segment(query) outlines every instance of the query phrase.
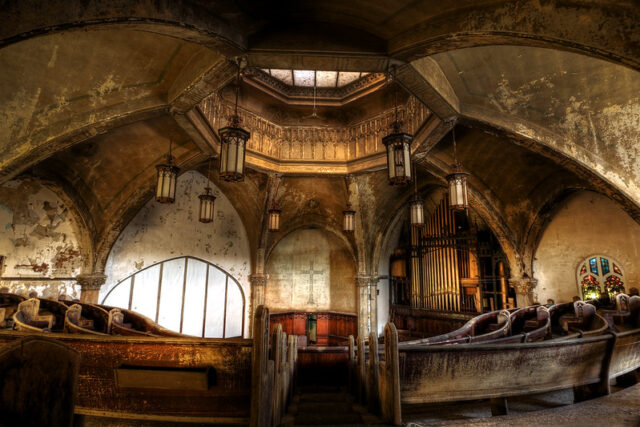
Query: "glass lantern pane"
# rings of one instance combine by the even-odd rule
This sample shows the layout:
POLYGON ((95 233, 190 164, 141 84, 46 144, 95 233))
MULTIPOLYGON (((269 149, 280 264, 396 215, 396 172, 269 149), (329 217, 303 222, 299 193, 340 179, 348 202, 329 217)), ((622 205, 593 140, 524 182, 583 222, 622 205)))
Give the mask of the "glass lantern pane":
POLYGON ((227 162, 228 144, 225 140, 221 145, 220 162, 220 172, 224 174, 227 170, 227 162))
POLYGON ((228 149, 227 168, 226 168, 228 172, 236 172, 237 152, 237 144, 235 143, 235 139, 234 137, 234 142, 229 144, 228 149))
POLYGON ((242 174, 243 173, 244 165, 244 143, 241 142, 238 146, 237 163, 237 169, 238 173, 242 174))
POLYGON ((408 179, 411 179, 411 170, 410 147, 408 143, 404 143, 403 146, 404 161, 405 169, 405 174, 408 179))
POLYGON ((392 145, 388 145, 387 148, 387 161, 388 165, 387 166, 389 179, 393 179, 395 177, 394 158, 394 154, 393 156, 394 151, 392 145))

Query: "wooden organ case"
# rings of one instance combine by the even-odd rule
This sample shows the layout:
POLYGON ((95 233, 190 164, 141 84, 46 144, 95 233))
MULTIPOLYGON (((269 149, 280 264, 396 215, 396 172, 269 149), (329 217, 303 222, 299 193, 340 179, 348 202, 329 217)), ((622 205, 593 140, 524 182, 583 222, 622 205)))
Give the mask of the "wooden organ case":
POLYGON ((448 197, 444 197, 423 227, 413 227, 405 233, 406 241, 410 241, 410 245, 395 250, 390 260, 391 305, 444 312, 475 313, 513 307, 513 291, 507 287, 508 265, 505 256, 497 240, 489 228, 471 211, 452 211, 448 205, 448 197))

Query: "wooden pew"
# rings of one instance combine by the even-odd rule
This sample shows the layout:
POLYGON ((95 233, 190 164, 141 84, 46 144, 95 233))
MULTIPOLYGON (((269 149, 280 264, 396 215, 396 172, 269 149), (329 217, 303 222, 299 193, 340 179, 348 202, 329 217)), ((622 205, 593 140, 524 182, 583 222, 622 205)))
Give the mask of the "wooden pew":
POLYGON ((640 368, 640 329, 617 334, 609 334, 558 341, 544 341, 531 343, 500 345, 485 344, 448 346, 398 346, 394 324, 387 324, 385 331, 385 361, 378 362, 379 396, 383 417, 398 426, 402 420, 401 409, 403 405, 487 399, 495 399, 494 403, 511 396, 586 386, 590 388, 590 397, 609 394, 609 380, 640 368))
MULTIPOLYGON (((287 342, 283 336, 275 346, 281 355, 279 376, 275 376, 275 361, 269 359, 269 311, 260 305, 254 318, 254 339, 205 339, 185 337, 107 336, 52 333, 47 336, 76 350, 80 355, 80 370, 76 410, 78 414, 171 422, 221 423, 226 424, 249 423, 253 426, 273 426, 274 386, 276 379, 281 386, 280 402, 286 402, 286 394, 290 393, 295 366, 289 364, 296 361, 295 337, 287 342)), ((28 335, 28 333, 16 331, 0 331, 0 349, 28 335)))
POLYGON ((0 348, 0 426, 71 426, 74 418, 74 408, 80 356, 78 352, 56 340, 35 335, 22 337, 0 348))

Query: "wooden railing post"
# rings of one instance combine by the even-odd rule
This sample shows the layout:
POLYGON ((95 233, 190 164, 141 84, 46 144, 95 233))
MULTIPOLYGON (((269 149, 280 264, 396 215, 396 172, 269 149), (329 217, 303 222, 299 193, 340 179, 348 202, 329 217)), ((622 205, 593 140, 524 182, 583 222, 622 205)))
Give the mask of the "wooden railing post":
POLYGON ((273 423, 272 425, 276 426, 280 424, 282 401, 281 403, 282 391, 282 362, 283 358, 282 349, 282 339, 283 333, 281 324, 275 324, 273 328, 271 340, 271 355, 270 359, 274 362, 273 402, 273 408, 272 413, 273 423))
POLYGON ((366 399, 366 375, 365 366, 366 362, 364 352, 364 340, 362 337, 358 337, 357 369, 357 395, 359 402, 363 403, 366 399))
POLYGON ((375 413, 379 412, 380 403, 379 388, 379 360, 378 349, 377 334, 371 331, 369 339, 369 363, 367 387, 367 392, 368 408, 370 412, 375 413))
POLYGON ((271 425, 272 419, 271 415, 274 377, 274 362, 269 360, 269 312, 267 308, 261 305, 257 309, 253 321, 253 326, 252 371, 251 396, 250 423, 251 427, 262 427, 271 425))
POLYGON ((349 335, 349 348, 348 352, 349 356, 348 365, 349 379, 349 389, 352 394, 357 394, 357 389, 356 366, 356 357, 355 340, 353 335, 349 335))
POLYGON ((396 425, 402 425, 399 369, 398 335, 394 323, 387 323, 384 330, 385 352, 385 358, 383 374, 384 376, 384 389, 380 392, 382 400, 381 405, 383 419, 396 425))
POLYGON ((288 403, 293 395, 294 382, 295 378, 295 374, 296 354, 297 350, 295 346, 297 342, 297 337, 294 335, 289 335, 288 338, 287 359, 288 373, 289 376, 288 381, 288 391, 286 399, 288 403))

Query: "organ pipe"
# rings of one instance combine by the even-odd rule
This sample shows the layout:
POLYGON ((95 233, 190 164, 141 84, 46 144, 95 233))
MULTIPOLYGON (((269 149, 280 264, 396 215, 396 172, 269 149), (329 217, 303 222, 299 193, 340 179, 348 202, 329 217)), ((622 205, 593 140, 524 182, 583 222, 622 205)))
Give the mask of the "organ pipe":
MULTIPOLYGON (((456 244, 455 233, 455 215, 448 207, 449 201, 445 196, 431 216, 426 222, 424 227, 417 227, 411 230, 411 242, 413 247, 412 256, 412 307, 448 311, 460 311, 462 306, 461 301, 462 294, 460 285, 459 256, 462 262, 470 260, 468 254, 463 255, 464 249, 459 249, 456 244), (420 242, 427 241, 426 245, 420 242)), ((464 271, 469 270, 468 266, 463 268, 464 271)))

